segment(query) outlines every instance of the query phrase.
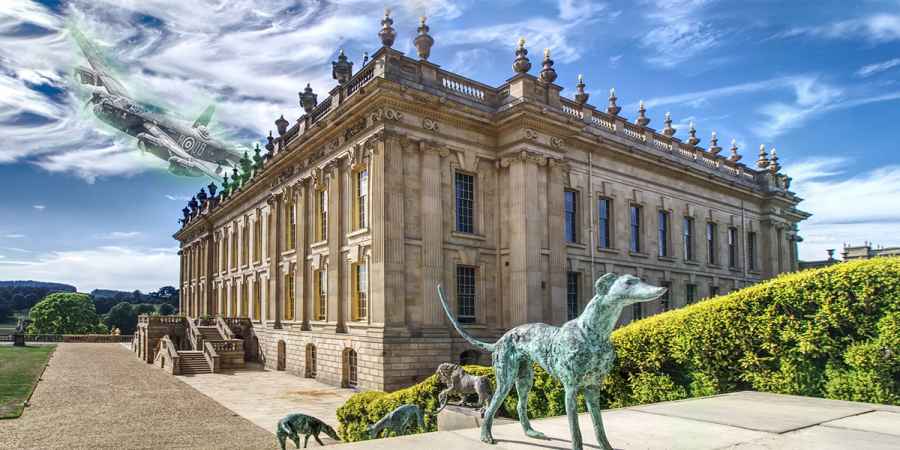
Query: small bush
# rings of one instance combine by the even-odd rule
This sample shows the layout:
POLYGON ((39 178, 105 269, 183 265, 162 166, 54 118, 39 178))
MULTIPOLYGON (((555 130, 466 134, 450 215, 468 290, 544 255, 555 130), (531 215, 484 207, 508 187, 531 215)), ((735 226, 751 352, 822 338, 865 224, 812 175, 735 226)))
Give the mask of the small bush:
MULTIPOLYGON (((748 390, 900 405, 900 257, 840 263, 830 267, 787 274, 729 294, 638 321, 617 330, 611 335, 616 352, 616 363, 603 385, 602 398, 607 408, 748 390)), ((337 411, 342 439, 349 441, 368 439, 364 429, 401 404, 413 402, 433 414, 440 388, 433 376, 418 384, 392 393, 368 392, 355 395, 337 411)), ((565 414, 563 386, 537 366, 527 407, 528 417, 535 418, 565 414)), ((517 397, 513 390, 504 403, 507 414, 515 418, 517 397)), ((493 376, 489 367, 467 366, 468 373, 493 376)), ((434 429, 433 417, 426 417, 427 428, 434 429)))

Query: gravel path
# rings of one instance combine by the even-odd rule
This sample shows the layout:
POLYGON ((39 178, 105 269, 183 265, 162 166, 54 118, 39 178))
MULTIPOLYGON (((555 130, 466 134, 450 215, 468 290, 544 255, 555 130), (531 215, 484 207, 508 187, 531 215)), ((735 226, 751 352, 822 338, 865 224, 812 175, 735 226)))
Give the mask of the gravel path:
POLYGON ((278 448, 274 435, 241 417, 162 370, 142 362, 127 349, 117 344, 77 344, 59 344, 33 396, 30 405, 20 419, 0 420, 0 449, 147 449, 198 448, 233 449, 267 449, 278 448))

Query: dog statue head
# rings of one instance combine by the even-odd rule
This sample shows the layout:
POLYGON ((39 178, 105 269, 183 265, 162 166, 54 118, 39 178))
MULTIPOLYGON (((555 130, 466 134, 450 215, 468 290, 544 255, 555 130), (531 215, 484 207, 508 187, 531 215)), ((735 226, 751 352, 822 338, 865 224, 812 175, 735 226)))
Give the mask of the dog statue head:
POLYGON ((612 331, 623 308, 631 304, 652 301, 667 293, 665 288, 650 285, 642 281, 637 277, 625 274, 620 276, 613 273, 607 273, 599 278, 595 283, 595 295, 577 320, 582 326, 595 332, 607 335, 612 331))

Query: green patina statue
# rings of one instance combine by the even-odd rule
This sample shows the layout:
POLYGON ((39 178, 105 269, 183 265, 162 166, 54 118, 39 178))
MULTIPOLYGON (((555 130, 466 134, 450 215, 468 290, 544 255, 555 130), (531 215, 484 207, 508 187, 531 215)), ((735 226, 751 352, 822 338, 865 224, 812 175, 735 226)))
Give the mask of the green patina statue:
POLYGON ((417 405, 411 404, 405 404, 395 409, 386 415, 376 423, 368 428, 370 439, 378 438, 383 430, 387 430, 398 436, 411 433, 415 431, 417 427, 424 430, 425 427, 423 411, 417 405))
POLYGON ((286 416, 279 421, 277 427, 276 434, 281 450, 285 450, 286 438, 290 438, 294 442, 296 447, 300 449, 300 434, 305 436, 303 448, 306 448, 311 435, 320 446, 324 446, 318 435, 323 433, 335 440, 340 441, 334 429, 330 426, 317 418, 303 414, 297 413, 286 416))
POLYGON ((613 365, 615 353, 610 339, 610 335, 624 307, 635 303, 651 301, 663 295, 667 289, 648 285, 635 276, 607 273, 595 282, 595 294, 580 316, 559 327, 538 323, 521 325, 510 330, 493 344, 480 341, 468 334, 450 313, 441 286, 437 287, 439 298, 446 314, 459 334, 473 345, 492 354, 497 387, 484 417, 481 429, 481 440, 491 444, 495 443, 491 431, 493 417, 515 384, 518 396, 517 410, 520 422, 527 436, 545 440, 545 435, 531 428, 527 415, 528 394, 533 384, 533 363, 537 363, 562 383, 565 390, 565 403, 570 429, 573 449, 582 450, 582 439, 577 416, 577 393, 583 392, 594 426, 597 442, 606 450, 613 450, 604 431, 601 415, 599 392, 602 381, 613 365))

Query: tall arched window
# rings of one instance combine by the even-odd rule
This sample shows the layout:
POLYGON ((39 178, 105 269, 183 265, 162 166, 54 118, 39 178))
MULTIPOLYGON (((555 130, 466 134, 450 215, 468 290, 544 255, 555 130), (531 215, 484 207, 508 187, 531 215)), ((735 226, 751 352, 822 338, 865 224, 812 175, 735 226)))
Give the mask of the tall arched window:
POLYGON ((349 348, 344 350, 343 365, 343 378, 342 383, 343 387, 355 388, 358 384, 358 376, 357 353, 352 349, 349 348))

